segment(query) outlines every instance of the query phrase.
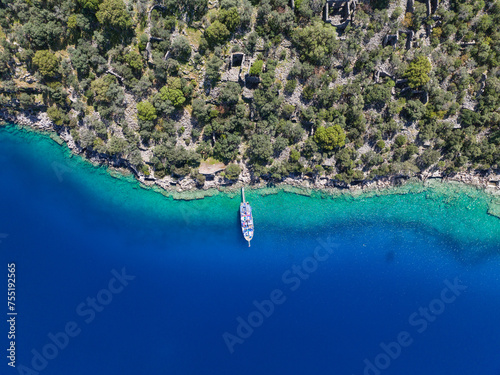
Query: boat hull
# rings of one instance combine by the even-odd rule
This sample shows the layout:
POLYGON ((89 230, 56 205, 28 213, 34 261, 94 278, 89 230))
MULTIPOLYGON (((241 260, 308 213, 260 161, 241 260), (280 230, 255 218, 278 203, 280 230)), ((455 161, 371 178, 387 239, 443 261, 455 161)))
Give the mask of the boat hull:
POLYGON ((245 240, 250 241, 252 240, 254 233, 254 229, 252 211, 251 206, 246 202, 242 202, 240 205, 240 217, 242 232, 245 240))

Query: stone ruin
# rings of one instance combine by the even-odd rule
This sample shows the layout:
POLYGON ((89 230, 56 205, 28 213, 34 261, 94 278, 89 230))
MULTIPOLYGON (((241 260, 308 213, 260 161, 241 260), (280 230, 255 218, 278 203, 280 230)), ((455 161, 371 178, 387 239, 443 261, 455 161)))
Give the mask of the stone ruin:
POLYGON ((221 80, 226 81, 237 82, 241 84, 244 80, 242 76, 242 67, 248 67, 250 61, 246 57, 244 53, 240 52, 232 53, 227 64, 227 69, 222 75, 221 80))
MULTIPOLYGON (((439 0, 421 0, 426 6, 427 12, 427 16, 431 16, 430 15, 435 13, 439 4, 439 0)), ((416 0, 407 0, 407 12, 413 13, 414 11, 414 1, 416 0)))
POLYGON ((397 32, 394 34, 387 34, 383 39, 382 43, 383 47, 390 46, 395 47, 399 39, 399 31, 395 31, 397 32))
MULTIPOLYGON (((338 28, 342 29, 346 27, 352 19, 351 19, 358 1, 359 0, 326 0, 322 12, 323 22, 329 23, 338 28)), ((293 10, 295 7, 295 0, 289 0, 289 5, 293 10)), ((412 1, 414 0, 407 0, 412 1)), ((439 0, 432 0, 437 1, 439 0)))
MULTIPOLYGON (((256 58, 249 58, 242 52, 235 52, 231 54, 226 63, 226 68, 223 72, 221 78, 221 82, 234 82, 239 83, 242 87, 252 89, 256 87, 260 82, 260 76, 253 76, 249 75, 249 69, 252 63, 256 58)), ((253 97, 253 92, 251 96, 253 97)))
POLYGON ((230 68, 242 66, 244 61, 245 61, 245 54, 241 52, 236 52, 238 53, 232 53, 229 66, 230 68))
POLYGON ((345 28, 351 20, 353 14, 357 4, 357 0, 327 0, 323 9, 323 21, 329 23, 338 28, 345 28))

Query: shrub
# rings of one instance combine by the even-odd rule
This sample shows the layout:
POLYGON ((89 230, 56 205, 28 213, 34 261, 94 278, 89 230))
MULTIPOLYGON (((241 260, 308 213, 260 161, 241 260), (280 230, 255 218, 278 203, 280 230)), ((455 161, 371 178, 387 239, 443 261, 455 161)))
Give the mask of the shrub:
POLYGON ((440 154, 438 151, 432 149, 428 149, 423 152, 417 159, 417 165, 423 170, 429 167, 435 163, 439 160, 440 154))
POLYGON ((307 100, 312 100, 314 96, 315 92, 315 88, 313 86, 309 85, 307 85, 304 89, 302 93, 302 96, 307 100))
POLYGON ((386 84, 375 84, 367 87, 365 94, 365 100, 367 104, 372 104, 376 103, 385 104, 390 100, 391 96, 391 86, 386 84))
POLYGON ((207 62, 206 69, 206 74, 205 76, 207 80, 213 84, 214 83, 220 79, 220 69, 223 64, 222 60, 216 56, 215 55, 207 62))
POLYGON ((216 20, 206 29, 204 34, 205 38, 209 44, 209 45, 214 46, 224 43, 227 39, 229 37, 230 33, 226 26, 218 20, 216 20))
POLYGON ((50 78, 56 76, 59 72, 59 60, 54 54, 54 53, 48 50, 40 50, 35 53, 33 59, 33 64, 37 67, 39 71, 44 77, 48 77, 50 78))
POLYGON ((191 47, 187 38, 181 35, 181 36, 176 37, 172 44, 171 49, 172 54, 174 58, 179 60, 182 61, 188 61, 191 55, 191 47))
POLYGON ((297 82, 295 79, 290 79, 292 80, 287 80, 286 85, 285 83, 284 91, 289 94, 292 94, 296 88, 297 82))
POLYGON ((136 52, 132 51, 125 55, 125 61, 129 66, 132 69, 137 71, 141 71, 142 69, 143 64, 141 55, 136 52))
POLYGON ((102 24, 109 26, 113 28, 122 30, 130 28, 132 25, 132 20, 130 15, 127 11, 124 2, 121 0, 103 0, 99 6, 99 10, 96 14, 97 20, 102 24))
POLYGON ((417 88, 422 86, 426 84, 430 79, 428 75, 431 69, 431 64, 428 58, 422 55, 415 58, 409 65, 405 73, 405 77, 407 77, 411 88, 417 88))
POLYGON ((219 98, 221 102, 226 104, 229 105, 234 105, 238 103, 241 91, 241 88, 239 84, 235 82, 227 82, 223 88, 222 89, 219 98))
POLYGON ((180 78, 176 78, 165 86, 161 88, 160 93, 160 98, 164 101, 168 100, 176 107, 181 107, 186 100, 183 90, 183 83, 180 78))
POLYGON ((391 20, 397 20, 402 13, 403 13, 403 9, 399 6, 395 8, 391 16, 391 20))
POLYGON ((225 170, 225 174, 226 178, 230 180, 237 180, 241 172, 241 169, 239 165, 232 163, 228 165, 225 170))
POLYGON ((404 146, 402 145, 406 144, 407 140, 405 136, 400 134, 401 135, 396 136, 395 140, 395 144, 399 147, 404 146))
POLYGON ((320 126, 316 131, 314 135, 314 140, 320 147, 326 151, 330 151, 336 148, 344 146, 346 137, 344 130, 337 124, 327 128, 320 126))
POLYGON ((238 13, 237 7, 233 7, 229 9, 221 9, 219 12, 219 16, 218 18, 222 24, 224 24, 229 31, 232 32, 240 25, 240 17, 238 13))
POLYGON ((137 106, 138 116, 139 120, 148 121, 152 121, 156 119, 157 117, 156 109, 150 102, 146 101, 143 101, 137 104, 137 106))
POLYGON ((424 116, 426 109, 425 105, 419 100, 409 100, 406 105, 405 108, 405 112, 408 117, 412 120, 419 120, 424 116))
POLYGON ((332 26, 319 21, 302 29, 298 29, 293 36, 293 41, 298 47, 301 52, 301 58, 305 59, 317 65, 325 63, 337 47, 338 43, 336 39, 336 31, 332 26))
POLYGON ((295 106, 291 104, 285 104, 283 108, 282 109, 282 113, 283 117, 289 119, 294 112, 295 110, 295 106))
POLYGON ((249 73, 252 76, 260 76, 261 71, 262 73, 263 62, 264 61, 259 59, 254 62, 251 67, 249 73))
POLYGON ((141 34, 139 37, 139 42, 138 46, 140 51, 144 51, 146 49, 148 40, 149 40, 148 36, 145 34, 141 34))
POLYGON ((47 110, 47 114, 51 120, 55 125, 59 126, 63 125, 64 115, 60 110, 61 109, 57 108, 55 105, 50 107, 47 110))
POLYGON ((198 186, 203 186, 205 184, 206 178, 203 174, 198 173, 197 175, 196 173, 195 179, 198 186))

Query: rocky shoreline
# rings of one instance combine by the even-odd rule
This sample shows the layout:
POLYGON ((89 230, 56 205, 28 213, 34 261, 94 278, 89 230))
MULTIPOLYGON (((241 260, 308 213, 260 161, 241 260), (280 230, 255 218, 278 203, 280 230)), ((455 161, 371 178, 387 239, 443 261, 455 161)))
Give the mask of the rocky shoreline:
POLYGON ((50 133, 63 141, 57 143, 66 143, 72 153, 80 155, 94 164, 107 166, 124 174, 133 173, 137 180, 146 188, 160 188, 165 195, 172 196, 176 199, 197 199, 212 195, 214 190, 219 190, 229 192, 238 190, 242 186, 249 186, 253 188, 260 188, 271 187, 286 190, 293 187, 296 193, 306 193, 311 190, 318 190, 360 193, 364 191, 383 190, 404 185, 409 181, 415 181, 426 182, 431 180, 447 182, 458 182, 485 190, 496 195, 500 195, 500 174, 494 173, 483 175, 477 173, 463 172, 448 176, 443 175, 441 171, 423 171, 411 177, 400 175, 394 175, 361 182, 354 184, 346 184, 327 177, 318 177, 314 178, 306 176, 295 178, 289 177, 278 183, 270 183, 266 181, 253 181, 251 174, 245 164, 241 162, 242 172, 237 182, 229 180, 217 174, 206 180, 203 186, 199 187, 194 179, 189 176, 178 179, 169 176, 159 179, 147 176, 138 171, 124 159, 111 158, 105 155, 94 154, 90 157, 76 144, 67 128, 54 125, 46 113, 42 112, 36 114, 24 112, 13 115, 0 111, 0 118, 8 123, 12 123, 35 130, 50 133), (188 197, 183 193, 193 193, 197 193, 188 197))

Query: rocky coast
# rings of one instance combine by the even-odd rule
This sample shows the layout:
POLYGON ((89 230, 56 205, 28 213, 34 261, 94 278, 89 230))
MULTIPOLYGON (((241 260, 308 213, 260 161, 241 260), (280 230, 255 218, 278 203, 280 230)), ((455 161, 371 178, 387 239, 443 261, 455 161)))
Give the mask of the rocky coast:
POLYGON ((218 191, 235 192, 243 186, 248 186, 255 189, 271 188, 266 194, 279 190, 283 190, 305 195, 310 195, 312 191, 318 190, 332 195, 345 194, 356 194, 372 191, 389 191, 395 187, 400 187, 410 183, 419 183, 423 185, 444 182, 460 183, 484 190, 495 196, 489 213, 500 218, 500 174, 493 171, 483 174, 473 171, 456 173, 451 175, 444 175, 439 169, 427 170, 411 175, 394 175, 368 180, 360 181, 350 184, 323 176, 312 177, 305 175, 296 178, 288 177, 279 182, 271 182, 261 179, 257 180, 253 178, 249 169, 244 162, 239 162, 242 172, 237 181, 228 179, 221 175, 222 168, 216 172, 207 174, 205 183, 201 186, 190 176, 176 179, 170 176, 159 179, 150 176, 146 176, 131 165, 127 160, 120 158, 112 158, 107 155, 94 153, 89 155, 76 144, 67 128, 54 125, 45 112, 35 114, 25 112, 14 115, 0 113, 1 117, 5 123, 13 123, 26 128, 49 133, 52 139, 61 144, 66 144, 73 154, 80 155, 95 165, 105 166, 110 170, 125 175, 132 173, 144 188, 154 189, 165 195, 184 200, 198 199, 216 194, 218 191))

